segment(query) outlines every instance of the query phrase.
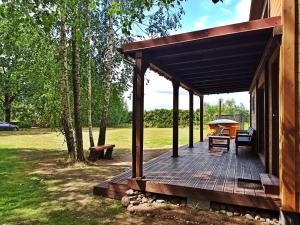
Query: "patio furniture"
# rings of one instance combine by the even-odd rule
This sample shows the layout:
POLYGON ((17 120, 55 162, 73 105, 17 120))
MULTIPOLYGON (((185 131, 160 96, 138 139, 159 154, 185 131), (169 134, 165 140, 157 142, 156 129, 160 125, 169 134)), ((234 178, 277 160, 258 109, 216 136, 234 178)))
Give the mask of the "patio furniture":
POLYGON ((227 152, 229 151, 230 147, 230 136, 225 135, 223 136, 222 136, 213 135, 208 137, 209 141, 209 150, 211 150, 211 148, 216 147, 222 147, 227 148, 227 152))
POLYGON ((112 155, 113 149, 115 146, 114 144, 109 144, 105 145, 97 146, 89 148, 90 152, 89 159, 91 161, 96 161, 98 159, 112 159, 112 155))
POLYGON ((238 156, 238 147, 241 146, 251 146, 253 150, 254 145, 255 147, 256 140, 256 136, 255 138, 256 130, 251 127, 247 130, 238 130, 236 133, 236 137, 235 141, 236 147, 236 153, 238 156))

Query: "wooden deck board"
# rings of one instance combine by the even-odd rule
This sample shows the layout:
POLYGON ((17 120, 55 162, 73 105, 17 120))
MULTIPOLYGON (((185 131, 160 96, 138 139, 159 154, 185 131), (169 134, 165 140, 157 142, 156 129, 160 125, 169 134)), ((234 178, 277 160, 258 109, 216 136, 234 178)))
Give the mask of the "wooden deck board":
POLYGON ((251 186, 251 180, 260 180, 259 174, 264 172, 264 168, 258 157, 253 154, 249 148, 241 148, 238 157, 235 153, 234 143, 232 141, 230 150, 227 154, 226 149, 220 148, 215 148, 211 151, 208 150, 208 142, 196 143, 192 149, 185 146, 179 148, 179 158, 173 158, 171 152, 165 153, 145 163, 144 164, 144 177, 141 181, 141 186, 130 179, 131 175, 130 169, 108 181, 114 184, 124 184, 128 183, 128 186, 132 185, 137 188, 150 190, 154 192, 167 194, 172 192, 170 188, 177 194, 184 190, 195 190, 196 195, 199 196, 204 193, 212 193, 219 198, 221 195, 226 199, 232 199, 232 196, 239 196, 237 199, 231 200, 240 205, 246 204, 251 205, 251 202, 257 205, 256 196, 259 200, 266 199, 264 205, 267 207, 274 207, 273 200, 278 197, 266 195, 263 189, 259 188, 259 185, 255 186, 251 186), (249 182, 250 180, 250 186, 244 186, 239 183, 242 178, 249 182))

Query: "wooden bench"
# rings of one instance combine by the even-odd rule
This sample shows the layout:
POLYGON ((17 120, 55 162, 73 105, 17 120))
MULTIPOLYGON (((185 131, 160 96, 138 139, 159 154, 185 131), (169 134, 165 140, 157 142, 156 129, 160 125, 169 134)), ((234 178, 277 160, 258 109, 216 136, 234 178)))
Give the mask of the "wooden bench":
POLYGON ((223 147, 227 148, 227 152, 229 151, 230 147, 230 136, 210 136, 208 137, 209 141, 209 150, 214 147, 223 147), (216 141, 218 142, 213 142, 216 141))
POLYGON ((96 161, 98 159, 112 159, 112 155, 113 149, 115 146, 114 144, 109 144, 105 145, 97 146, 89 148, 90 152, 89 158, 87 158, 91 161, 96 161))

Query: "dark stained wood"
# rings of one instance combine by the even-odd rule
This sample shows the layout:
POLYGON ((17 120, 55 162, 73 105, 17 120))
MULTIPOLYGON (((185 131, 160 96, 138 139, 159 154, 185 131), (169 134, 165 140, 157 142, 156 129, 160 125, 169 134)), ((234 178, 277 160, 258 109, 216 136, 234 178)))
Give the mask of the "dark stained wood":
POLYGON ((144 75, 148 67, 148 66, 145 62, 142 57, 142 53, 137 51, 135 59, 134 79, 133 86, 134 84, 133 92, 134 90, 133 96, 134 94, 133 103, 133 121, 132 119, 133 126, 132 155, 133 161, 132 159, 133 164, 132 166, 133 170, 132 175, 133 178, 143 178, 143 132, 144 126, 143 128, 144 120, 144 75))
MULTIPOLYGON (((178 83, 184 88, 189 91, 194 90, 194 88, 190 85, 183 81, 180 81, 172 76, 168 72, 163 70, 164 69, 161 69, 155 65, 151 63, 150 62, 149 68, 150 66, 150 69, 165 77, 167 79, 178 83)), ((200 96, 203 95, 198 91, 194 91, 194 93, 200 96)))
POLYGON ((194 77, 194 75, 201 76, 202 78, 208 75, 215 74, 227 74, 225 73, 234 74, 238 74, 242 70, 246 71, 247 70, 254 71, 256 70, 255 66, 251 65, 249 66, 235 67, 218 69, 214 69, 208 70, 209 69, 202 70, 190 71, 186 71, 181 74, 180 78, 184 77, 185 78, 190 77, 194 77))
POLYGON ((192 91, 190 91, 189 94, 189 147, 192 148, 193 148, 193 123, 194 119, 193 102, 193 95, 194 95, 192 91))
POLYGON ((183 67, 178 67, 175 69, 171 70, 172 73, 180 73, 190 71, 188 72, 203 71, 208 71, 214 69, 212 70, 229 69, 235 67, 241 67, 242 64, 244 67, 248 67, 250 63, 251 64, 256 63, 259 61, 256 59, 250 59, 252 60, 246 59, 248 60, 243 60, 233 61, 229 60, 217 63, 218 64, 213 64, 209 63, 205 64, 197 65, 194 66, 189 68, 183 67))
POLYGON ((264 39, 260 39, 259 41, 251 41, 253 42, 246 41, 239 43, 238 44, 233 42, 226 45, 222 45, 219 43, 215 43, 212 47, 210 44, 209 49, 207 45, 206 48, 194 49, 189 50, 191 51, 186 51, 188 50, 183 48, 181 52, 177 51, 177 52, 172 54, 172 53, 162 55, 157 52, 156 54, 150 55, 160 60, 166 59, 170 60, 171 59, 173 60, 179 57, 189 57, 195 55, 202 54, 215 53, 213 54, 219 53, 224 51, 228 51, 237 50, 241 48, 247 48, 260 47, 264 46, 264 39))
POLYGON ((171 83, 173 84, 173 154, 172 156, 174 157, 178 157, 178 122, 179 104, 179 84, 175 82, 171 83))
MULTIPOLYGON (((245 148, 240 152, 239 156, 235 156, 233 140, 231 143, 231 150, 227 153, 217 148, 213 151, 208 151, 208 141, 200 142, 195 144, 194 148, 191 149, 186 146, 180 147, 180 157, 176 158, 171 157, 172 151, 163 154, 145 163, 144 170, 145 179, 130 179, 131 170, 129 170, 113 178, 109 182, 110 187, 107 192, 110 196, 115 195, 119 198, 120 193, 125 189, 131 188, 156 193, 199 199, 203 199, 237 205, 278 210, 280 206, 280 201, 277 195, 266 195, 261 186, 257 185, 250 186, 252 179, 254 183, 260 180, 260 173, 264 173, 264 168, 257 156, 253 155, 250 149, 245 148), (247 186, 240 182, 239 179, 249 179, 247 186)), ((101 194, 101 190, 97 193, 101 194)))
POLYGON ((238 91, 247 91, 249 88, 257 67, 268 43, 268 39, 279 33, 280 29, 276 29, 281 25, 281 17, 272 18, 215 28, 202 31, 198 31, 185 34, 177 35, 127 44, 122 46, 123 53, 130 58, 134 58, 134 53, 139 50, 143 51, 143 56, 145 60, 151 64, 151 67, 169 80, 178 82, 181 86, 189 91, 193 91, 196 95, 236 92, 235 87, 230 85, 230 79, 240 83, 238 91), (196 84, 204 80, 206 85, 220 79, 226 83, 225 87, 221 82, 215 82, 218 86, 206 90, 202 93, 203 87, 196 84))
POLYGON ((267 18, 269 19, 257 20, 236 24, 229 25, 220 27, 203 30, 192 32, 176 35, 165 37, 142 41, 135 42, 123 45, 122 50, 123 53, 135 51, 150 48, 158 47, 168 45, 199 40, 203 39, 212 38, 228 35, 231 35, 239 33, 262 29, 270 28, 281 25, 281 18, 279 17, 267 18))
POLYGON ((203 127, 204 129, 203 122, 203 117, 204 113, 203 115, 204 105, 204 96, 200 96, 200 142, 203 142, 203 127))
POLYGON ((256 70, 253 80, 250 87, 251 90, 253 86, 254 88, 255 82, 263 70, 268 59, 274 51, 280 44, 281 34, 279 35, 273 36, 273 34, 272 34, 269 39, 269 40, 261 57, 260 62, 256 70))

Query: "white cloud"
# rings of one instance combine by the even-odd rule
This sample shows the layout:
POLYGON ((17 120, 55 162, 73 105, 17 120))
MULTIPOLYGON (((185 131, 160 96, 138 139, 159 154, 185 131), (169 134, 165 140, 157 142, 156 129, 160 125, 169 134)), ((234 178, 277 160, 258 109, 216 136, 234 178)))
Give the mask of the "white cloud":
MULTIPOLYGON (((172 109, 173 105, 173 90, 171 81, 170 81, 150 70, 146 71, 146 79, 149 79, 149 84, 145 85, 145 89, 144 104, 145 110, 160 109, 158 108, 172 109)), ((225 94, 213 95, 208 95, 204 97, 204 102, 211 104, 217 104, 219 99, 221 98, 224 100, 231 99, 233 98, 237 104, 243 103, 248 110, 250 106, 249 94, 246 92, 240 92, 238 93, 225 94)), ((184 89, 180 87, 179 94, 179 109, 189 109, 189 97, 188 92, 184 89)), ((195 109, 199 108, 199 98, 195 96, 194 99, 194 107, 195 109)), ((129 110, 132 110, 132 99, 127 99, 127 103, 129 110)), ((125 94, 125 98, 126 97, 130 96, 132 90, 131 90, 125 94)))
POLYGON ((225 8, 221 8, 221 11, 228 14, 229 13, 231 13, 231 11, 225 8))
POLYGON ((234 10, 233 14, 237 15, 234 18, 227 20, 219 22, 218 25, 226 25, 235 23, 244 22, 249 20, 249 16, 250 10, 251 0, 240 0, 235 7, 234 10))
POLYGON ((208 18, 207 16, 203 16, 199 18, 194 24, 194 25, 196 29, 197 30, 201 30, 206 28, 206 23, 208 18))

